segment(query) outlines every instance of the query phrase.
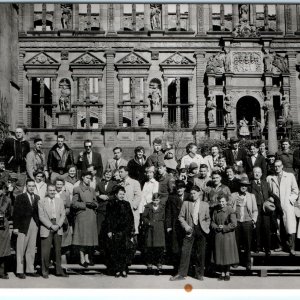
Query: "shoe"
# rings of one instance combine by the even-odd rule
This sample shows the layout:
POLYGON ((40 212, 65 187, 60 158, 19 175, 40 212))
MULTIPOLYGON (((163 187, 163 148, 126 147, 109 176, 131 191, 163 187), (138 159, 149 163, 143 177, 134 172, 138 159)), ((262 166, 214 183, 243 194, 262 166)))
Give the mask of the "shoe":
POLYGON ((49 275, 47 274, 42 274, 42 276, 44 279, 48 279, 49 277, 49 275))
POLYGON ((185 280, 185 277, 181 275, 176 275, 174 276, 169 279, 170 281, 174 281, 185 280))
POLYGON ((94 260, 93 262, 92 260, 87 264, 90 266, 95 266, 94 260))
POLYGON ((197 280, 202 281, 204 280, 204 277, 201 275, 197 275, 196 278, 197 280))
POLYGON ((85 268, 88 268, 89 264, 86 262, 82 263, 79 263, 79 265, 85 268))
POLYGON ((121 274, 121 275, 123 278, 127 278, 127 272, 125 271, 124 270, 121 274))
POLYGON ((157 268, 158 270, 162 270, 162 264, 157 264, 157 268))
POLYGON ((238 264, 234 264, 233 266, 232 264, 232 268, 238 268, 238 264))
POLYGON ((231 276, 227 275, 224 277, 224 281, 230 281, 230 277, 231 276))
POLYGON ((9 278, 8 274, 3 274, 5 275, 0 275, 0 279, 9 279, 9 278))
POLYGON ((290 250, 290 256, 295 256, 296 254, 296 253, 294 250, 290 250))
POLYGON ((271 255, 271 251, 266 251, 265 254, 265 256, 270 256, 271 255))
POLYGON ((153 269, 153 267, 150 263, 148 266, 147 264, 147 269, 148 271, 152 271, 153 269))
POLYGON ((226 278, 225 277, 224 275, 220 275, 218 278, 218 281, 222 281, 226 278))
POLYGON ((281 252, 282 250, 282 248, 280 247, 275 249, 274 248, 274 252, 281 252))
POLYGON ((116 278, 119 278, 121 275, 120 271, 119 273, 118 271, 115 275, 116 278))
POLYGON ((24 273, 16 273, 16 277, 20 279, 26 279, 26 277, 24 273))
POLYGON ((26 273, 26 276, 31 277, 39 277, 41 276, 37 273, 26 273))
POLYGON ((246 270, 249 271, 251 271, 251 264, 247 264, 246 266, 246 270))
POLYGON ((69 277, 69 275, 65 273, 59 273, 61 274, 56 274, 56 277, 69 277))

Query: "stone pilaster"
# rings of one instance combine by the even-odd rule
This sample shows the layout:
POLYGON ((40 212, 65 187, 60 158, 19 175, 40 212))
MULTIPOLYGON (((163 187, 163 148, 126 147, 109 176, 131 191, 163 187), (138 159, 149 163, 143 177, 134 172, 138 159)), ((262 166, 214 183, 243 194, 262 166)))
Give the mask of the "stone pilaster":
MULTIPOLYGON (((19 54, 19 59, 18 78, 18 84, 20 88, 19 92, 18 109, 18 126, 24 126, 24 122, 23 113, 25 108, 24 101, 24 72, 23 67, 25 55, 25 53, 24 51, 20 51, 19 54)), ((30 101, 31 101, 31 99, 27 99, 30 101)))
POLYGON ((108 26, 107 35, 114 35, 116 34, 115 30, 114 21, 114 5, 116 4, 108 4, 108 26))
POLYGON ((288 54, 287 52, 288 58, 288 62, 290 74, 290 108, 292 113, 293 121, 294 125, 298 125, 300 124, 299 119, 299 111, 297 103, 297 97, 296 92, 297 86, 297 82, 296 63, 296 57, 297 53, 295 52, 289 52, 288 54))
POLYGON ((61 11, 60 4, 56 3, 54 5, 54 23, 53 25, 54 31, 57 31, 61 29, 61 11))
POLYGON ((234 29, 239 23, 239 9, 238 4, 233 4, 233 13, 232 17, 233 27, 234 29))
POLYGON ((105 127, 115 127, 116 125, 115 114, 115 110, 114 89, 114 82, 115 78, 114 69, 114 61, 115 53, 113 50, 109 50, 105 52, 106 58, 106 123, 105 127))
POLYGON ((197 26, 197 35, 203 35, 205 34, 204 25, 204 4, 197 4, 197 21, 198 19, 197 26))
MULTIPOLYGON (((28 98, 27 103, 30 104, 32 103, 32 78, 30 77, 28 77, 28 98)), ((33 107, 29 106, 27 108, 27 124, 28 128, 31 128, 32 126, 32 108, 33 107)), ((23 111, 24 107, 22 104, 22 114, 23 116, 23 111)), ((19 107, 21 107, 21 102, 20 100, 19 107)))
POLYGON ((149 4, 144 4, 144 27, 145 31, 151 30, 150 13, 150 4, 148 3, 149 4))
POLYGON ((289 3, 288 5, 284 5, 285 13, 285 21, 286 29, 285 34, 287 35, 291 35, 295 32, 293 32, 292 15, 291 6, 289 3))
POLYGON ((276 4, 276 19, 277 27, 277 31, 281 31, 284 32, 284 5, 278 4, 276 4))
POLYGON ((29 5, 27 6, 28 8, 27 12, 28 14, 29 30, 32 30, 30 31, 34 30, 34 5, 35 4, 31 3, 26 5, 29 5))

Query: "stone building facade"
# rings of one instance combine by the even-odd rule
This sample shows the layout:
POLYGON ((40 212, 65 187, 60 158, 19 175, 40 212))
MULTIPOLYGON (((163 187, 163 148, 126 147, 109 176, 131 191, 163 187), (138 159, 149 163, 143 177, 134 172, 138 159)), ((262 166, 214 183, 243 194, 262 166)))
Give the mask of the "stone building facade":
POLYGON ((173 131, 183 132, 182 144, 205 138, 224 139, 236 134, 239 122, 244 119, 252 126, 256 120, 266 127, 265 115, 269 105, 274 106, 277 118, 281 118, 286 126, 292 125, 296 131, 300 123, 300 85, 298 68, 300 56, 300 5, 270 4, 266 5, 250 4, 35 4, 19 4, 19 90, 18 106, 14 111, 13 127, 21 125, 28 128, 30 139, 38 135, 44 138, 47 147, 54 143, 56 133, 66 134, 68 143, 75 149, 81 148, 83 138, 91 138, 99 149, 120 145, 129 148, 139 144, 149 148, 153 139, 173 131))

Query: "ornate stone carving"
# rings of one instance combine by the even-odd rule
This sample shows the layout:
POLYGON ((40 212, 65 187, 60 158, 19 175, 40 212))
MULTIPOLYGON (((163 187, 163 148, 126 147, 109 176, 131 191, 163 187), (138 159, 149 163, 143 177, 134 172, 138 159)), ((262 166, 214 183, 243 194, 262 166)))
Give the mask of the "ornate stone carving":
POLYGON ((65 50, 64 49, 61 53, 61 60, 68 60, 69 54, 69 52, 65 50))
POLYGON ((133 65, 138 64, 147 64, 148 62, 140 56, 133 52, 132 52, 119 61, 117 64, 129 64, 133 65))
POLYGON ((151 54, 151 59, 154 60, 158 60, 159 58, 159 51, 152 51, 151 54))
POLYGON ((206 107, 207 113, 207 117, 208 125, 210 125, 215 122, 214 115, 214 111, 216 107, 215 98, 215 96, 214 95, 210 93, 207 98, 206 107))
POLYGON ((72 27, 72 4, 61 4, 61 20, 62 28, 65 29, 71 29, 72 27))
POLYGON ((268 49, 264 49, 265 54, 264 57, 264 71, 267 72, 275 74, 282 73, 284 73, 288 74, 289 73, 288 62, 286 58, 279 55, 274 52, 272 54, 268 49))
POLYGON ((28 64, 41 64, 46 65, 59 63, 57 61, 52 58, 48 55, 42 52, 36 55, 25 63, 28 64))
POLYGON ((193 62, 186 57, 177 52, 170 57, 161 63, 164 64, 168 64, 173 65, 171 64, 178 65, 182 65, 193 64, 193 62))
POLYGON ((90 65, 103 64, 103 63, 100 59, 93 55, 89 53, 85 53, 77 58, 71 63, 73 64, 90 65))
POLYGON ((161 105, 162 103, 161 84, 159 80, 155 78, 156 79, 152 79, 149 85, 149 93, 148 98, 150 102, 151 107, 151 111, 161 111, 162 109, 161 105))
POLYGON ((70 111, 71 95, 71 85, 69 80, 65 78, 59 82, 60 97, 59 100, 59 105, 60 111, 70 111))
POLYGON ((231 60, 232 70, 235 73, 262 73, 263 71, 263 62, 262 53, 258 51, 233 51, 231 60))
POLYGON ((245 4, 241 4, 239 10, 239 14, 240 22, 245 22, 249 21, 249 5, 245 4))
POLYGON ((286 92, 282 98, 281 105, 283 112, 283 117, 286 122, 288 120, 291 119, 290 110, 290 103, 289 94, 287 93, 286 92))
POLYGON ((150 4, 150 8, 151 10, 150 14, 151 28, 153 30, 160 30, 161 28, 161 17, 162 5, 160 4, 150 4))
POLYGON ((233 106, 233 105, 231 97, 232 96, 226 95, 224 101, 224 117, 225 125, 227 126, 231 124, 233 124, 232 117, 231 112, 232 114, 233 106))
POLYGON ((206 72, 209 73, 224 73, 225 71, 225 58, 226 56, 225 51, 221 51, 215 55, 209 57, 206 68, 206 72))

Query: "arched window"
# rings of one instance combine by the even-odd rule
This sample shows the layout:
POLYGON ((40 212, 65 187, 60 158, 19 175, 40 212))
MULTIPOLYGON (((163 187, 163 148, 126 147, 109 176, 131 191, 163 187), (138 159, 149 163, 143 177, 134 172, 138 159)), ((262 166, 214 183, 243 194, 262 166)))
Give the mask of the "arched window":
POLYGON ((39 31, 52 31, 53 29, 54 8, 54 4, 48 4, 42 3, 44 4, 34 4, 34 30, 39 31))

